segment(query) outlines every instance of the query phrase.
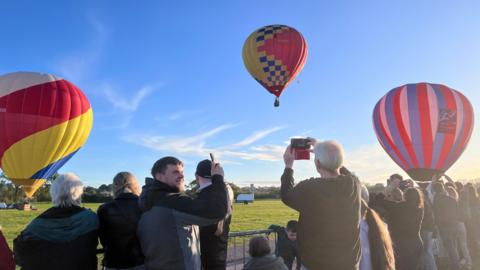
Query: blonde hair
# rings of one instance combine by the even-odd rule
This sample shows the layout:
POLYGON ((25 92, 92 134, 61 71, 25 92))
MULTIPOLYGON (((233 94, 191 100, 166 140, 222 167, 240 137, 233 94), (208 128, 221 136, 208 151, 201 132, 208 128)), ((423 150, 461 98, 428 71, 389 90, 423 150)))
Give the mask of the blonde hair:
POLYGON ((132 193, 136 195, 140 195, 140 190, 139 185, 137 180, 133 174, 129 172, 121 172, 116 175, 115 176, 113 180, 112 189, 114 198, 118 197, 121 193, 132 193))

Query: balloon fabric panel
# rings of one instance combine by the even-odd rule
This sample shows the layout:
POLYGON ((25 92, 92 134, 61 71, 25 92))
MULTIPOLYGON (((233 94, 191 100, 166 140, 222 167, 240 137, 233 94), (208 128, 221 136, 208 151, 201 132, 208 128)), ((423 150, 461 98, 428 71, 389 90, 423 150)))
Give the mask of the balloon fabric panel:
POLYGON ((307 45, 302 35, 297 31, 290 27, 282 25, 272 25, 261 28, 250 35, 245 42, 243 50, 243 57, 246 68, 256 80, 270 92, 276 96, 280 96, 282 92, 300 71, 305 63, 307 54, 307 45))
POLYGON ((44 183, 45 179, 50 177, 80 149, 86 141, 92 127, 93 119, 93 113, 87 98, 76 86, 67 81, 52 75, 29 72, 18 72, 0 76, 0 164, 6 176, 25 191, 27 197, 31 197, 38 187, 44 183))
MULTIPOLYGON (((373 114, 373 123, 379 142, 396 163, 410 174, 413 179, 417 178, 421 175, 411 170, 420 168, 424 174, 428 169, 430 175, 433 171, 444 172, 453 164, 465 148, 473 130, 473 108, 466 98, 459 92, 439 84, 419 83, 405 85, 394 89, 387 93, 375 106, 373 114)), ((423 173, 421 178, 426 178, 423 173)))

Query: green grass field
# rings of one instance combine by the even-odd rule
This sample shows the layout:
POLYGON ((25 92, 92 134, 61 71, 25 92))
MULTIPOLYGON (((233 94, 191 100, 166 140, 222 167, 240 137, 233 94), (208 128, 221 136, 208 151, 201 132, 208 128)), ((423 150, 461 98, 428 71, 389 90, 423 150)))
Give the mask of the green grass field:
MULTIPOLYGON (((285 225, 288 220, 293 219, 298 219, 298 213, 284 205, 280 200, 261 200, 254 203, 246 205, 242 204, 235 204, 234 207, 233 219, 231 225, 231 231, 237 231, 254 230, 267 229, 270 224, 274 224, 285 225)), ((13 247, 12 243, 14 238, 20 233, 31 220, 50 207, 49 203, 38 203, 33 205, 39 209, 35 211, 0 210, 0 224, 3 228, 3 232, 10 246, 13 247)), ((84 207, 89 208, 95 212, 100 204, 84 204, 84 207)))

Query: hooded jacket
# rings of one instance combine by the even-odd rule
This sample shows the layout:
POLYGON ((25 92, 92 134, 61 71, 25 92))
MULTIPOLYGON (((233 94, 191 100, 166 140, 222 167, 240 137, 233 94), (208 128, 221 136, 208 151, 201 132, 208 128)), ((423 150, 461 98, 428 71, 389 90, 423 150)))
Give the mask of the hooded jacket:
POLYGON ((14 241, 14 247, 15 261, 23 270, 36 269, 49 269, 53 270, 58 269, 80 270, 97 269, 97 263, 96 250, 98 242, 98 230, 99 222, 96 214, 90 210, 76 206, 63 208, 59 207, 52 207, 33 220, 19 236, 14 241))
POLYGON ((148 178, 140 196, 140 207, 143 213, 138 225, 138 234, 142 250, 145 257, 145 269, 161 269, 196 270, 201 269, 200 254, 199 229, 197 225, 202 226, 214 224, 225 217, 227 213, 227 194, 222 175, 213 175, 212 180, 212 185, 206 188, 195 198, 191 197, 164 183, 148 178))
POLYGON ((258 257, 254 257, 249 260, 245 265, 243 269, 246 270, 288 270, 287 266, 284 263, 283 259, 280 257, 276 257, 272 255, 268 255, 266 256, 258 257))

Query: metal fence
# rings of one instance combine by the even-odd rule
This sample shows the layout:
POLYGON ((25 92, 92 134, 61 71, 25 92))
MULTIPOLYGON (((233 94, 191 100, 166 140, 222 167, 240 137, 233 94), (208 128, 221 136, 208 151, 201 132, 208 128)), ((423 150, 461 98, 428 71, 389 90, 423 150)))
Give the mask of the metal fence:
POLYGON ((227 264, 227 270, 243 269, 244 264, 246 263, 249 257, 248 250, 248 246, 249 242, 252 237, 264 235, 270 240, 270 246, 273 253, 276 247, 277 239, 277 234, 272 232, 274 230, 254 230, 252 231, 247 231, 233 232, 229 233, 228 243, 227 264))

